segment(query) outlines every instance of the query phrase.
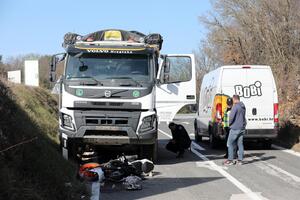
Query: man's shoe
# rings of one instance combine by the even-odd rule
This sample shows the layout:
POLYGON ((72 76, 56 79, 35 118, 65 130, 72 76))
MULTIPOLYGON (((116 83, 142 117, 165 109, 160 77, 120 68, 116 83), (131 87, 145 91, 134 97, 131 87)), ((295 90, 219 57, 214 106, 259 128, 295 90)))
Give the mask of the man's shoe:
POLYGON ((223 162, 223 165, 229 166, 230 165, 235 165, 235 162, 230 160, 227 160, 223 162))
POLYGON ((243 165, 245 163, 243 161, 239 160, 235 163, 238 165, 243 165))

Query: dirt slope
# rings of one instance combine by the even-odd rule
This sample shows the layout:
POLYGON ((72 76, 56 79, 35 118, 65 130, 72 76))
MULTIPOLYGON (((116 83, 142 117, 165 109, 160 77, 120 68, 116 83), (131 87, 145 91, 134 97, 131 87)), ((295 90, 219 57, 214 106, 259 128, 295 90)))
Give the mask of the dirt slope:
POLYGON ((81 196, 85 194, 85 188, 82 183, 78 182, 75 177, 77 168, 75 164, 66 161, 61 157, 58 146, 56 136, 57 124, 57 102, 55 98, 51 96, 47 90, 40 88, 32 88, 21 85, 9 85, 0 81, 0 178, 0 199, 52 199, 82 199, 81 196), (20 143, 21 145, 13 146, 20 143))

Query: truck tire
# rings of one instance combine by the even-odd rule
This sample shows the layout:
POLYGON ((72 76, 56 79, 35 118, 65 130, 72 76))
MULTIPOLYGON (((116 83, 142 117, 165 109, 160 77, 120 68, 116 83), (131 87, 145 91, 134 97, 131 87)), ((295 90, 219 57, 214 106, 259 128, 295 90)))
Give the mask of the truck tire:
POLYGON ((195 141, 197 142, 201 142, 202 140, 202 136, 199 135, 199 131, 198 131, 196 119, 194 123, 194 127, 195 141))
POLYGON ((63 141, 64 140, 60 139, 60 147, 62 156, 68 160, 76 160, 77 156, 76 157, 77 153, 77 146, 74 139, 68 139, 67 142, 67 148, 64 149, 68 152, 67 153, 67 158, 65 154, 64 156, 64 150, 63 151, 64 146, 63 141))
POLYGON ((155 144, 147 145, 145 145, 141 146, 140 151, 140 159, 144 159, 145 158, 150 160, 155 163, 157 162, 157 155, 158 149, 157 151, 158 146, 158 142, 156 140, 155 144))

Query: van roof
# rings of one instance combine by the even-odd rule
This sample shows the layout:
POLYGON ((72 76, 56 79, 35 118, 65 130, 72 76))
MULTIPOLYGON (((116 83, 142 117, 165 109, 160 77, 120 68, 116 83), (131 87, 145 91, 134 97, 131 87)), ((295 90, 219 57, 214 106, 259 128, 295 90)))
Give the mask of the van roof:
POLYGON ((241 68, 239 69, 246 68, 254 68, 258 69, 256 68, 263 69, 270 69, 270 66, 264 65, 227 65, 219 67, 223 69, 234 68, 241 68))

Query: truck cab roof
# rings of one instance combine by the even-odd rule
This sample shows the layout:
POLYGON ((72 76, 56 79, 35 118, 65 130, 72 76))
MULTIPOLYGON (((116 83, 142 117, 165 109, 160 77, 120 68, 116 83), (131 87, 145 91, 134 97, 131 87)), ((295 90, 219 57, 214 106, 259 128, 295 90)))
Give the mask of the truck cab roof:
POLYGON ((139 32, 133 31, 127 31, 116 29, 111 29, 109 30, 103 30, 88 34, 84 36, 74 33, 69 33, 65 34, 64 39, 63 46, 68 53, 78 53, 82 52, 87 53, 105 53, 128 54, 148 54, 159 53, 160 49, 161 49, 163 40, 161 34, 153 34, 145 35, 139 32))

